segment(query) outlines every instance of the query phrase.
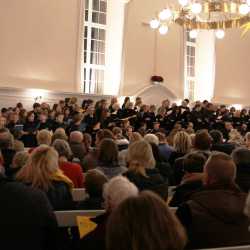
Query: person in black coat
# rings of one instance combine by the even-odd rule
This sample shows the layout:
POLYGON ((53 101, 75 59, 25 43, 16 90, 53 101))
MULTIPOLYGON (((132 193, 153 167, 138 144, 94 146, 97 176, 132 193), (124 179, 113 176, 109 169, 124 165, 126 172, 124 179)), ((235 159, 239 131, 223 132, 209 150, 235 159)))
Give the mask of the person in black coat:
POLYGON ((104 185, 108 180, 108 179, 102 172, 95 169, 88 171, 85 176, 85 188, 87 195, 88 193, 88 198, 78 204, 78 209, 81 210, 99 210, 103 209, 103 204, 104 202, 102 194, 103 194, 103 189, 104 185))
POLYGON ((127 155, 128 167, 128 171, 124 174, 131 182, 135 184, 140 191, 147 190, 153 191, 161 196, 165 201, 168 196, 168 181, 166 181, 157 168, 155 168, 156 164, 150 144, 145 141, 146 140, 142 140, 133 143, 129 146, 127 155))
POLYGON ((44 193, 38 190, 32 189, 20 183, 9 181, 1 175, 0 178, 0 219, 1 223, 0 232, 0 236, 1 248, 12 250, 16 249, 37 250, 58 250, 57 237, 57 224, 55 216, 49 203, 44 193))
POLYGON ((241 148, 243 147, 235 149, 232 153, 232 157, 236 165, 237 169, 236 178, 236 182, 241 189, 243 191, 248 193, 248 192, 250 189, 250 150, 246 148, 241 148))
POLYGON ((188 200, 191 195, 196 191, 202 188, 202 174, 204 165, 207 159, 206 158, 202 153, 191 153, 187 155, 186 156, 183 161, 183 168, 184 176, 180 185, 175 188, 175 192, 169 204, 169 205, 173 207, 177 207, 188 200))

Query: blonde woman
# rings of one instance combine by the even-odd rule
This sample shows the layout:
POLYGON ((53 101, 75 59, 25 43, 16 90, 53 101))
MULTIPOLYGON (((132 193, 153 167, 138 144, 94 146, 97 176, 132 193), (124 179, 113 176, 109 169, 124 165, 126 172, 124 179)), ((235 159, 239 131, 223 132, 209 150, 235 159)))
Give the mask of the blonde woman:
POLYGON ((173 142, 173 147, 175 151, 171 153, 170 157, 169 158, 169 162, 172 166, 173 165, 176 159, 184 156, 188 153, 190 152, 192 144, 190 135, 187 132, 183 131, 178 131, 174 137, 173 142))
POLYGON ((32 188, 39 189, 45 192, 54 210, 60 210, 71 209, 73 204, 71 192, 73 185, 69 178, 66 177, 59 168, 58 161, 58 153, 53 148, 46 145, 42 145, 35 149, 32 153, 26 165, 20 170, 16 176, 17 180, 24 183, 28 185, 32 188))
POLYGON ((154 191, 160 195, 165 199, 167 195, 168 184, 160 173, 155 167, 156 164, 150 144, 144 140, 140 140, 133 143, 129 146, 127 156, 128 167, 128 171, 124 174, 129 180, 135 184, 140 191, 145 190, 150 190, 154 191))

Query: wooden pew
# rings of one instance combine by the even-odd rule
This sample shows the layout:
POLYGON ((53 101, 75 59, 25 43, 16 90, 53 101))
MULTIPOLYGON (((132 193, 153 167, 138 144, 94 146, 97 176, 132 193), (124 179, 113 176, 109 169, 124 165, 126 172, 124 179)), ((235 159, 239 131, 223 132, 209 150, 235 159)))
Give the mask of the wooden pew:
POLYGON ((58 225, 60 227, 72 227, 77 226, 77 219, 76 221, 77 216, 95 217, 104 213, 106 212, 103 210, 73 210, 71 211, 56 211, 54 212, 57 219, 58 225))

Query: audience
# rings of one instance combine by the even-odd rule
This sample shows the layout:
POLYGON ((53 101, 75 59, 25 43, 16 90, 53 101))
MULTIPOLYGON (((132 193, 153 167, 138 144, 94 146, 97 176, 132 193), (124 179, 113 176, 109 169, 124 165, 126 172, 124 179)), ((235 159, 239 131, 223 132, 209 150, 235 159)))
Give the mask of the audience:
POLYGON ((110 139, 103 139, 99 145, 97 164, 97 169, 107 176, 108 180, 118 175, 120 175, 127 171, 127 169, 119 166, 118 157, 118 147, 114 140, 110 139))
POLYGON ((127 157, 128 167, 128 171, 124 175, 132 182, 137 186, 140 191, 145 190, 150 190, 155 192, 159 194, 163 199, 167 199, 168 195, 168 182, 164 180, 164 177, 160 174, 159 170, 155 168, 156 163, 153 154, 151 146, 145 140, 141 140, 133 143, 129 146, 128 151, 127 157))
POLYGON ((238 184, 242 191, 246 192, 247 193, 249 191, 250 187, 250 150, 247 149, 242 147, 239 147, 234 150, 232 154, 232 157, 235 163, 237 168, 236 177, 236 183, 238 184))
POLYGON ((180 169, 181 174, 180 172, 179 176, 182 176, 182 180, 179 186, 176 187, 175 192, 169 204, 169 205, 173 207, 177 207, 188 200, 193 193, 202 188, 202 180, 203 176, 202 174, 204 165, 207 159, 202 153, 194 152, 195 153, 190 153, 184 157, 183 162, 183 169, 180 169))
POLYGON ((83 188, 84 184, 84 180, 82 170, 80 165, 69 161, 72 157, 72 152, 69 145, 67 141, 60 139, 58 139, 54 141, 53 146, 54 148, 57 152, 59 156, 59 166, 60 168, 63 172, 65 176, 66 176, 73 182, 74 188, 83 188))
POLYGON ((32 153, 29 160, 25 166, 20 170, 16 176, 17 180, 24 183, 32 188, 40 189, 45 192, 54 210, 62 210, 69 209, 73 207, 73 203, 72 199, 71 190, 73 188, 73 184, 62 172, 59 168, 59 162, 58 153, 52 148, 46 145, 42 145, 35 149, 32 153))
POLYGON ((194 249, 209 248, 228 246, 242 245, 250 243, 250 234, 248 230, 249 223, 247 217, 242 213, 245 205, 247 194, 242 192, 235 183, 236 171, 236 167, 231 157, 223 153, 216 153, 211 155, 204 167, 204 189, 191 195, 191 196, 187 202, 182 204, 177 211, 177 215, 187 230, 189 241, 189 247, 194 249))
POLYGON ((172 212, 168 208, 164 202, 151 192, 142 192, 139 196, 131 197, 122 202, 114 212, 110 216, 110 218, 107 224, 107 249, 112 250, 155 250, 180 250, 184 249, 187 240, 185 230, 172 212))
MULTIPOLYGON (((146 105, 141 98, 137 97, 134 105, 128 97, 121 108, 116 97, 110 104, 104 99, 95 103, 91 100, 85 100, 79 106, 75 97, 59 101, 53 107, 46 103, 35 103, 32 110, 25 110, 21 102, 14 107, 2 108, 0 116, 0 173, 12 179, 11 183, 3 176, 0 181, 6 187, 6 191, 21 187, 19 191, 27 193, 27 202, 20 194, 20 207, 28 211, 20 211, 20 215, 29 220, 29 215, 45 221, 24 226, 28 231, 35 225, 34 233, 42 228, 41 237, 33 237, 37 242, 36 249, 51 249, 42 243, 52 241, 53 249, 58 249, 55 244, 56 236, 52 239, 46 233, 50 224, 53 231, 56 227, 50 206, 55 210, 60 210, 81 209, 102 209, 105 202, 105 214, 91 220, 97 224, 97 228, 82 239, 80 249, 105 249, 106 224, 108 217, 120 222, 108 224, 110 232, 107 242, 108 249, 171 249, 183 249, 185 242, 185 235, 182 228, 159 199, 152 194, 144 193, 137 197, 139 191, 150 190, 158 194, 166 201, 168 197, 168 185, 176 185, 170 205, 179 207, 177 214, 187 231, 189 238, 188 247, 197 248, 249 244, 246 218, 242 212, 249 187, 250 179, 248 168, 250 164, 250 131, 250 112, 213 104, 206 101, 192 104, 185 99, 180 106, 167 100, 163 102, 157 113, 155 105, 146 105), (76 204, 72 200, 71 188, 82 188, 86 187, 87 199, 76 204), (133 233, 134 245, 130 245, 132 235, 126 233, 128 222, 133 233), (36 204, 30 199, 31 194, 44 204, 36 204), (137 196, 124 202, 120 209, 118 205, 130 195, 137 196), (37 215, 37 206, 41 206, 41 215, 37 215), (145 216, 152 226, 149 229, 147 222, 145 216), (120 239, 122 229, 124 238, 120 239), (14 179, 25 184, 17 183, 14 179), (132 222, 126 217, 133 218, 132 222), (205 162, 210 155, 209 161, 205 162), (105 186, 109 187, 107 192, 105 186)), ((8 199, 3 198, 2 210, 8 214, 6 203, 19 194, 10 192, 8 199)), ((14 240, 23 220, 19 218, 16 226, 12 227, 14 240)), ((0 185, 0 192, 6 197, 5 189, 0 185)), ((25 234, 22 242, 19 237, 16 242, 24 243, 27 238, 25 234)), ((9 202, 15 207, 14 201, 9 202)), ((22 230, 21 236, 27 231, 22 230)), ((72 233, 70 240, 74 238, 72 233)))
POLYGON ((102 250, 109 249, 105 247, 106 245, 106 226, 108 219, 113 212, 117 208, 120 203, 129 197, 138 195, 138 190, 135 185, 122 176, 112 178, 104 187, 104 191, 103 193, 105 208, 106 212, 98 217, 91 219, 97 226, 94 230, 81 239, 79 249, 90 250, 102 250))
POLYGON ((108 180, 106 176, 100 171, 96 169, 94 169, 88 171, 85 176, 85 188, 87 195, 88 193, 88 198, 87 198, 79 203, 78 208, 78 209, 85 210, 96 210, 103 209, 103 202, 104 202, 102 194, 103 194, 103 189, 104 185, 108 180))

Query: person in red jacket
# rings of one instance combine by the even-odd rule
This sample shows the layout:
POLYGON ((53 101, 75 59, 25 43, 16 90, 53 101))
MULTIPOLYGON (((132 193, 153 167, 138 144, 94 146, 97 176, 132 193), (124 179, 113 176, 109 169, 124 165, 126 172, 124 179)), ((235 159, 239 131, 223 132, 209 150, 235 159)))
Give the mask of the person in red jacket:
POLYGON ((84 184, 84 177, 81 166, 78 164, 70 162, 69 159, 71 158, 72 154, 69 144, 64 140, 61 139, 57 139, 53 142, 53 146, 58 153, 59 155, 59 166, 60 168, 63 172, 73 183, 74 184, 74 188, 83 188, 84 184))

